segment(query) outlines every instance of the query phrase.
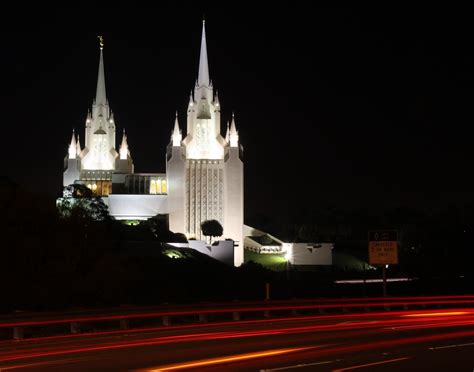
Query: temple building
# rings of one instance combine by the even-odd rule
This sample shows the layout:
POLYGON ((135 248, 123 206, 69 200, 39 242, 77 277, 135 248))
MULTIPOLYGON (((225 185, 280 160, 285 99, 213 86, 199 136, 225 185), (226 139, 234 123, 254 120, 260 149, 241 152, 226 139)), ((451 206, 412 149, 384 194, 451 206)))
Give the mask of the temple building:
POLYGON ((159 214, 168 215, 170 231, 183 233, 189 238, 201 239, 201 222, 212 219, 218 220, 224 228, 223 238, 230 238, 236 242, 234 253, 234 265, 238 266, 243 263, 243 207, 244 203, 243 176, 243 152, 234 116, 226 126, 225 136, 221 135, 221 106, 210 77, 207 52, 205 24, 203 20, 198 76, 188 104, 185 135, 179 123, 177 114, 171 131, 170 142, 163 154, 166 158, 166 173, 134 173, 134 166, 125 131, 123 131, 119 148, 116 147, 116 123, 106 95, 103 42, 101 38, 96 97, 86 119, 83 148, 78 134, 73 132, 65 160, 63 186, 75 183, 83 183, 103 199, 113 217, 123 220, 144 220, 159 214))

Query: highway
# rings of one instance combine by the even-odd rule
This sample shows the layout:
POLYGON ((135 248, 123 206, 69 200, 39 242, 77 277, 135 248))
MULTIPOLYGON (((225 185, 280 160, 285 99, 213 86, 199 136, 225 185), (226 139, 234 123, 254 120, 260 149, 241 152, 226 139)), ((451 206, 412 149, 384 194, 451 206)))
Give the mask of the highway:
POLYGON ((463 306, 448 308, 430 308, 411 310, 339 312, 331 311, 310 315, 297 314, 263 319, 249 319, 208 323, 180 324, 125 330, 115 330, 25 339, 20 341, 6 340, 0 342, 0 371, 176 371, 180 370, 209 371, 408 371, 474 371, 474 307, 463 306))

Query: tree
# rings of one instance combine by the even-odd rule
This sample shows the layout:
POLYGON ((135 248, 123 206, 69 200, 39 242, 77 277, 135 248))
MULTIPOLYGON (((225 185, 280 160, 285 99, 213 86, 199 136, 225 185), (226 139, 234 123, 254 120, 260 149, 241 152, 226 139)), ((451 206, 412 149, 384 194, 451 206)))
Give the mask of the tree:
POLYGON ((94 195, 91 190, 82 184, 73 184, 65 187, 63 193, 64 197, 59 199, 57 205, 59 214, 62 218, 66 218, 79 221, 85 221, 89 220, 96 221, 106 221, 111 219, 107 206, 100 197, 94 195))
POLYGON ((223 235, 223 228, 221 224, 216 220, 206 220, 201 223, 201 228, 203 235, 209 237, 209 243, 211 243, 211 237, 219 237, 223 235))

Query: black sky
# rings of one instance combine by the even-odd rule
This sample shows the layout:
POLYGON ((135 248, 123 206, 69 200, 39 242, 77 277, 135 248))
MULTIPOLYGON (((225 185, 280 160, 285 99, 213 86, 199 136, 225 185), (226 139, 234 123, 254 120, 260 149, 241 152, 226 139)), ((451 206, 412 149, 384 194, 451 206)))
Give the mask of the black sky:
POLYGON ((241 141, 245 149, 245 171, 246 217, 283 211, 291 215, 323 205, 366 207, 403 204, 416 206, 474 199, 473 147, 473 28, 469 10, 460 8, 412 7, 311 8, 293 5, 260 7, 223 2, 218 8, 195 4, 157 5, 156 9, 139 9, 121 5, 106 8, 56 10, 46 18, 35 18, 30 31, 14 28, 1 34, 2 154, 5 174, 21 184, 53 197, 60 194, 63 160, 73 127, 83 136, 84 121, 95 94, 98 58, 97 34, 104 34, 107 95, 114 112, 119 134, 126 127, 136 172, 165 172, 165 153, 176 109, 183 127, 189 94, 197 75, 202 15, 206 17, 208 51, 211 77, 219 93, 224 123, 234 110, 241 141))

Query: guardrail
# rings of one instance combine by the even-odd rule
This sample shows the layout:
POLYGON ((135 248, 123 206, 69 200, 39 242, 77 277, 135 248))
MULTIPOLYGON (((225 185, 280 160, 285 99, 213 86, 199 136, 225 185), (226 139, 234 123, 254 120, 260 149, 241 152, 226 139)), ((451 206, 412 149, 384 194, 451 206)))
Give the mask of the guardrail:
POLYGON ((420 296, 368 298, 332 299, 312 299, 302 300, 250 302, 204 303, 193 305, 165 305, 157 307, 126 308, 102 310, 103 314, 94 313, 86 310, 84 316, 69 313, 55 314, 30 314, 21 316, 0 317, 0 330, 11 329, 14 340, 22 340, 25 336, 25 329, 31 330, 49 328, 49 334, 65 333, 65 329, 57 330, 58 326, 68 326, 70 334, 76 334, 81 332, 81 326, 91 325, 106 322, 116 324, 115 329, 127 330, 132 328, 131 320, 159 320, 159 324, 165 327, 171 325, 173 319, 179 319, 181 323, 205 323, 210 321, 210 316, 226 315, 229 320, 237 321, 241 319, 243 314, 252 314, 260 317, 269 318, 271 313, 287 313, 293 316, 315 311, 319 314, 324 314, 328 311, 337 309, 343 312, 359 309, 366 311, 381 309, 388 311, 396 309, 408 310, 409 307, 425 308, 430 307, 474 306, 474 295, 464 295, 462 296, 420 296))

